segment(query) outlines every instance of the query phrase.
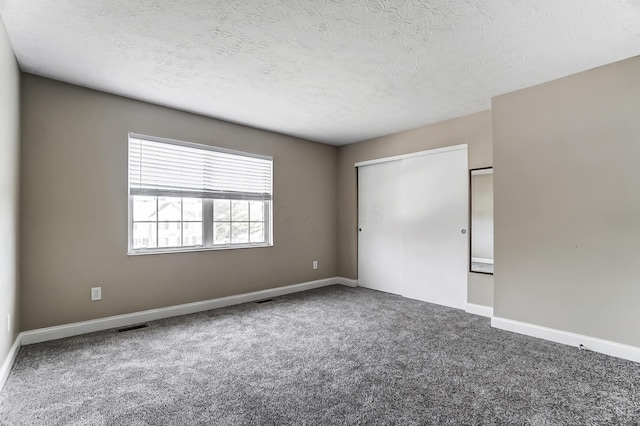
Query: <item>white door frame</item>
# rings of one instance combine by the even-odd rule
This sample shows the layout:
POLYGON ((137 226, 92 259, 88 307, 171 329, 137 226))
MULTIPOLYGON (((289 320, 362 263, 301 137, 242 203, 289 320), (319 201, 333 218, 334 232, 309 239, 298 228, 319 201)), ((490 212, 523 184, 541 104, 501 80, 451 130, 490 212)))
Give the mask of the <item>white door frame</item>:
POLYGON ((408 158, 417 157, 427 155, 431 155, 446 152, 459 150, 468 149, 468 144, 460 144, 453 146, 438 148, 411 153, 388 157, 384 157, 379 159, 368 160, 360 162, 355 163, 354 166, 355 168, 362 166, 400 160, 408 158))
MULTIPOLYGON (((357 169, 358 167, 382 163, 401 160, 420 156, 431 155, 460 150, 468 150, 468 144, 460 144, 451 146, 421 151, 405 154, 358 162, 353 165, 357 169)), ((462 306, 466 305, 468 297, 467 290, 468 283, 465 279, 465 286, 464 290, 465 298, 462 302, 462 306)), ((357 253, 360 253, 359 243, 360 237, 360 232, 358 232, 357 247, 357 253)), ((467 243, 467 248, 466 252, 468 257, 469 234, 467 233, 466 237, 467 243)), ((358 226, 360 226, 359 221, 360 217, 358 212, 357 216, 358 220, 358 226)), ((359 207, 359 193, 356 200, 359 207)), ((468 225, 465 222, 464 227, 468 229, 468 225)), ((469 259, 465 259, 465 264, 468 263, 469 259)), ((357 259, 358 264, 361 263, 357 259)))

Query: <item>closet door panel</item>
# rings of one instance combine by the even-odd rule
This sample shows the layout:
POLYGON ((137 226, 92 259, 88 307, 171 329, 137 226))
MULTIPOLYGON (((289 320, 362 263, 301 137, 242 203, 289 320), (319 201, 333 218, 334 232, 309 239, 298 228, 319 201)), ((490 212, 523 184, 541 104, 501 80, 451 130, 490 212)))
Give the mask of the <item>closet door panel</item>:
POLYGON ((399 186, 401 179, 402 165, 400 160, 381 163, 358 167, 358 221, 359 225, 358 240, 358 284, 363 287, 398 294, 402 292, 403 237, 400 213, 401 193, 399 186))
POLYGON ((402 160, 402 170, 400 174, 401 202, 401 220, 403 227, 403 287, 402 294, 407 297, 457 308, 464 309, 466 304, 467 277, 468 237, 466 231, 468 220, 468 186, 467 149, 461 149, 402 160))

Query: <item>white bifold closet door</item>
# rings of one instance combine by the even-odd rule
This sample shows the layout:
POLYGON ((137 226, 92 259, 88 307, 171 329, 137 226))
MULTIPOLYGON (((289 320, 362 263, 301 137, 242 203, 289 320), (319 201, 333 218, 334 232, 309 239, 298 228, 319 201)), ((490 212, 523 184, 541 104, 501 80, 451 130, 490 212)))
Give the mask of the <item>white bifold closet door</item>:
POLYGON ((462 309, 466 305, 467 283, 468 239, 466 232, 468 220, 468 174, 466 146, 448 149, 428 151, 418 155, 358 167, 359 216, 358 263, 358 280, 360 286, 403 295, 407 297, 462 309))

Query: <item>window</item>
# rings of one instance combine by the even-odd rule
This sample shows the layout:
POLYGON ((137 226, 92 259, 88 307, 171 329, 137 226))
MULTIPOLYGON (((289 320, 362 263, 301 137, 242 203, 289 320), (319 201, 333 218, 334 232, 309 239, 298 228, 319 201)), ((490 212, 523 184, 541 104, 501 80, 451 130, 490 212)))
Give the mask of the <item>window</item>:
POLYGON ((129 134, 129 254, 271 246, 272 157, 268 157, 177 141, 129 134))

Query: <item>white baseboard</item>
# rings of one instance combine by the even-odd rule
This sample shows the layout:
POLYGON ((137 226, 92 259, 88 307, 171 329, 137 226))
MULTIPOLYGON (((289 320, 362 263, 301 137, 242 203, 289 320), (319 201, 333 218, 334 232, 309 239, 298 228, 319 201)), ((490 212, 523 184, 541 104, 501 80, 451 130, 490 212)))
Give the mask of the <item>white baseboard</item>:
POLYGON ((0 391, 2 390, 12 368, 20 347, 21 345, 22 332, 16 338, 8 353, 0 370, 0 391))
POLYGON ((489 264, 494 264, 494 260, 493 259, 483 258, 473 257, 471 262, 475 262, 489 264))
POLYGON ((547 340, 572 346, 578 347, 582 346, 585 349, 628 360, 636 362, 640 362, 640 348, 597 338, 531 324, 498 317, 493 317, 491 320, 492 327, 547 340))
POLYGON ((359 281, 355 280, 341 277, 337 277, 336 279, 337 283, 345 286, 354 287, 358 287, 358 282, 359 281))
POLYGON ((22 345, 26 345, 78 335, 120 327, 177 316, 183 315, 250 302, 337 284, 353 286, 354 280, 336 277, 319 280, 236 295, 225 297, 149 310, 114 316, 92 320, 33 330, 22 333, 22 345))
POLYGON ((493 315, 493 307, 489 306, 482 305, 470 303, 467 303, 465 308, 465 312, 477 315, 488 317, 492 317, 493 315))

